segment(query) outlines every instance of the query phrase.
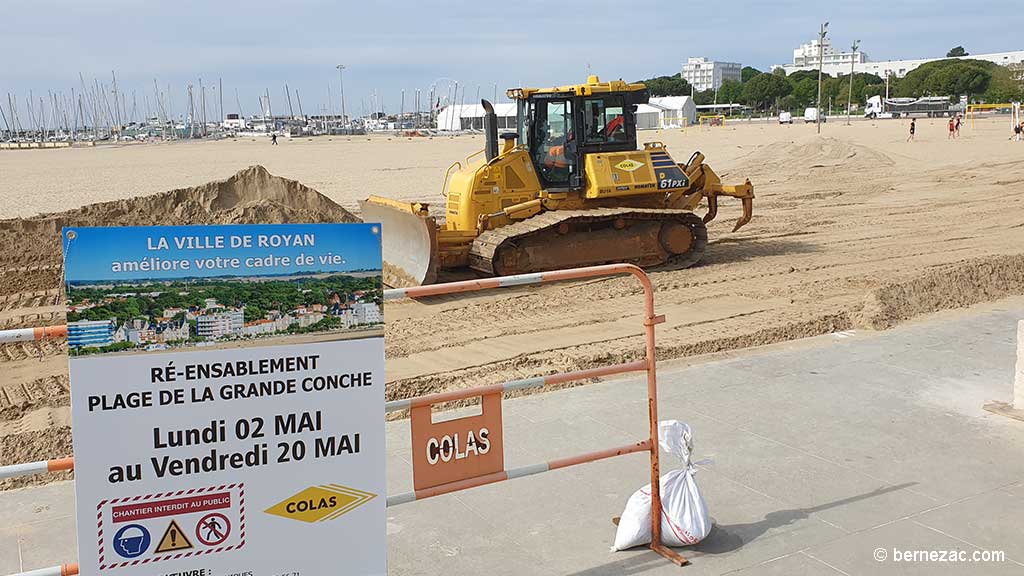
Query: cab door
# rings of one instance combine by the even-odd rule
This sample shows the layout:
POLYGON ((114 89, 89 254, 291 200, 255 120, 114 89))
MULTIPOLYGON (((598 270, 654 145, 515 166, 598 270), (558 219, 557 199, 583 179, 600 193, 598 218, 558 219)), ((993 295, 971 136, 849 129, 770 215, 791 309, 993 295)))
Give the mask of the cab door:
POLYGON ((580 181, 579 172, 579 148, 578 135, 575 129, 575 101, 569 97, 555 97, 551 98, 537 98, 531 101, 531 123, 530 154, 544 189, 563 189, 578 187, 580 181))

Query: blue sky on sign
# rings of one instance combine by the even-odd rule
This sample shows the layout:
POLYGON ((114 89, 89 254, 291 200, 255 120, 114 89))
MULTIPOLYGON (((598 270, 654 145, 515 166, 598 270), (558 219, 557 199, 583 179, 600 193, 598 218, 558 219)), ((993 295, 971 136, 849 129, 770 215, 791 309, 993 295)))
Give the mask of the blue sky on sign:
POLYGON ((6 93, 15 93, 23 116, 30 89, 36 103, 50 91, 81 92, 80 72, 90 90, 96 79, 109 86, 113 70, 129 108, 155 110, 154 78, 163 92, 171 85, 171 105, 178 116, 185 110, 186 84, 204 82, 212 117, 221 101, 214 87, 223 78, 224 112, 239 111, 249 115, 258 111, 258 95, 269 91, 274 113, 287 111, 284 85, 291 89, 295 113, 300 100, 306 114, 340 107, 338 64, 345 64, 345 92, 348 114, 363 114, 375 99, 389 112, 398 112, 405 89, 405 110, 411 109, 418 88, 424 108, 432 85, 442 98, 458 80, 468 102, 498 93, 511 86, 564 84, 584 79, 589 69, 606 78, 639 79, 678 72, 688 55, 738 62, 762 69, 791 61, 793 49, 814 37, 821 22, 830 21, 830 39, 844 51, 857 39, 872 60, 941 57, 953 46, 963 45, 971 54, 1024 49, 1019 0, 993 0, 972 4, 943 0, 906 0, 899 2, 734 1, 716 4, 697 4, 666 0, 627 2, 619 0, 521 0, 514 2, 392 0, 372 3, 343 0, 235 1, 36 0, 3 3, 3 43, 19 49, 8 53, 0 69, 0 103, 7 105, 6 93))
POLYGON ((251 225, 69 228, 64 230, 65 262, 65 279, 71 282, 104 280, 160 279, 233 275, 247 276, 310 272, 338 272, 362 269, 377 270, 381 269, 381 247, 377 224, 285 224, 281 225, 251 225), (183 260, 190 262, 188 270, 141 271, 126 273, 112 273, 112 263, 149 260, 154 258, 165 262, 183 260), (240 259, 240 268, 200 268, 196 261, 219 257, 240 259), (175 239, 193 238, 195 246, 213 246, 217 236, 223 237, 224 248, 178 249, 175 239), (289 257, 292 264, 285 266, 272 262, 267 265, 247 264, 247 258, 264 258, 268 256, 289 257), (284 245, 283 238, 313 234, 315 245, 284 245), (252 247, 231 247, 231 237, 251 237, 252 247), (295 258, 301 254, 315 257, 314 265, 297 266, 295 258), (321 256, 342 255, 343 263, 322 262, 321 256), (149 249, 160 246, 160 237, 166 239, 168 249, 149 249), (267 247, 259 247, 259 236, 267 238, 267 247), (283 241, 276 247, 271 247, 275 235, 283 241), (74 239, 68 239, 69 230, 74 232, 74 239))

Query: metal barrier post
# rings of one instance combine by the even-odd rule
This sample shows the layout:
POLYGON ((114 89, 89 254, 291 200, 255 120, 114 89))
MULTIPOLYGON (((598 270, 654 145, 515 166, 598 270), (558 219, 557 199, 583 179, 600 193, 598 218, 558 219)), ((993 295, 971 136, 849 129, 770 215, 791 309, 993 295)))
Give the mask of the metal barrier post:
MULTIPOLYGON (((640 267, 628 264, 613 264, 575 269, 500 277, 397 289, 385 290, 383 299, 417 298, 574 279, 631 273, 639 280, 644 290, 645 306, 644 323, 645 337, 645 360, 510 382, 387 402, 387 411, 425 407, 449 401, 479 397, 484 398, 507 391, 541 387, 551 384, 632 371, 647 371, 649 431, 648 439, 633 444, 509 470, 468 470, 462 474, 448 474, 447 481, 438 483, 420 483, 415 491, 388 497, 388 507, 420 499, 560 468, 640 451, 649 451, 651 474, 651 549, 675 564, 682 566, 688 563, 686 559, 661 543, 661 522, 662 510, 660 488, 655 326, 665 321, 664 316, 656 315, 654 307, 654 289, 649 279, 640 267)), ((424 439, 422 432, 413 432, 413 442, 424 439)), ((416 476, 417 448, 414 444, 414 476, 416 476)), ((424 412, 429 421, 429 409, 424 412)))

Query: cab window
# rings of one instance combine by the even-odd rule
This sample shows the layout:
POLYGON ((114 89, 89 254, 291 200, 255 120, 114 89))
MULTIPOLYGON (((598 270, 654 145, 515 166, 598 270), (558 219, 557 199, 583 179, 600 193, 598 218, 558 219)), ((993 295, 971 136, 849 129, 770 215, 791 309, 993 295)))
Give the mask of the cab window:
POLYGON ((531 152, 535 163, 545 183, 549 185, 568 185, 572 174, 576 171, 576 136, 573 129, 573 119, 572 100, 540 100, 535 103, 533 119, 534 138, 532 139, 531 152))
POLYGON ((588 99, 584 103, 585 143, 590 144, 617 143, 627 141, 623 101, 620 96, 588 99))

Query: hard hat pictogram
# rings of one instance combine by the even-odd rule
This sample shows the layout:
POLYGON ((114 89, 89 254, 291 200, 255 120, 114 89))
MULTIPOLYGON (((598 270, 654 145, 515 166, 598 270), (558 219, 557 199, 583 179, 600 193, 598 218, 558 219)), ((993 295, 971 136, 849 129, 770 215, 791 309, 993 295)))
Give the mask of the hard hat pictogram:
POLYGON ((138 524, 129 524, 117 531, 113 539, 113 547, 116 553, 125 558, 135 558, 145 553, 148 549, 151 541, 151 537, 149 532, 145 527, 138 524))

